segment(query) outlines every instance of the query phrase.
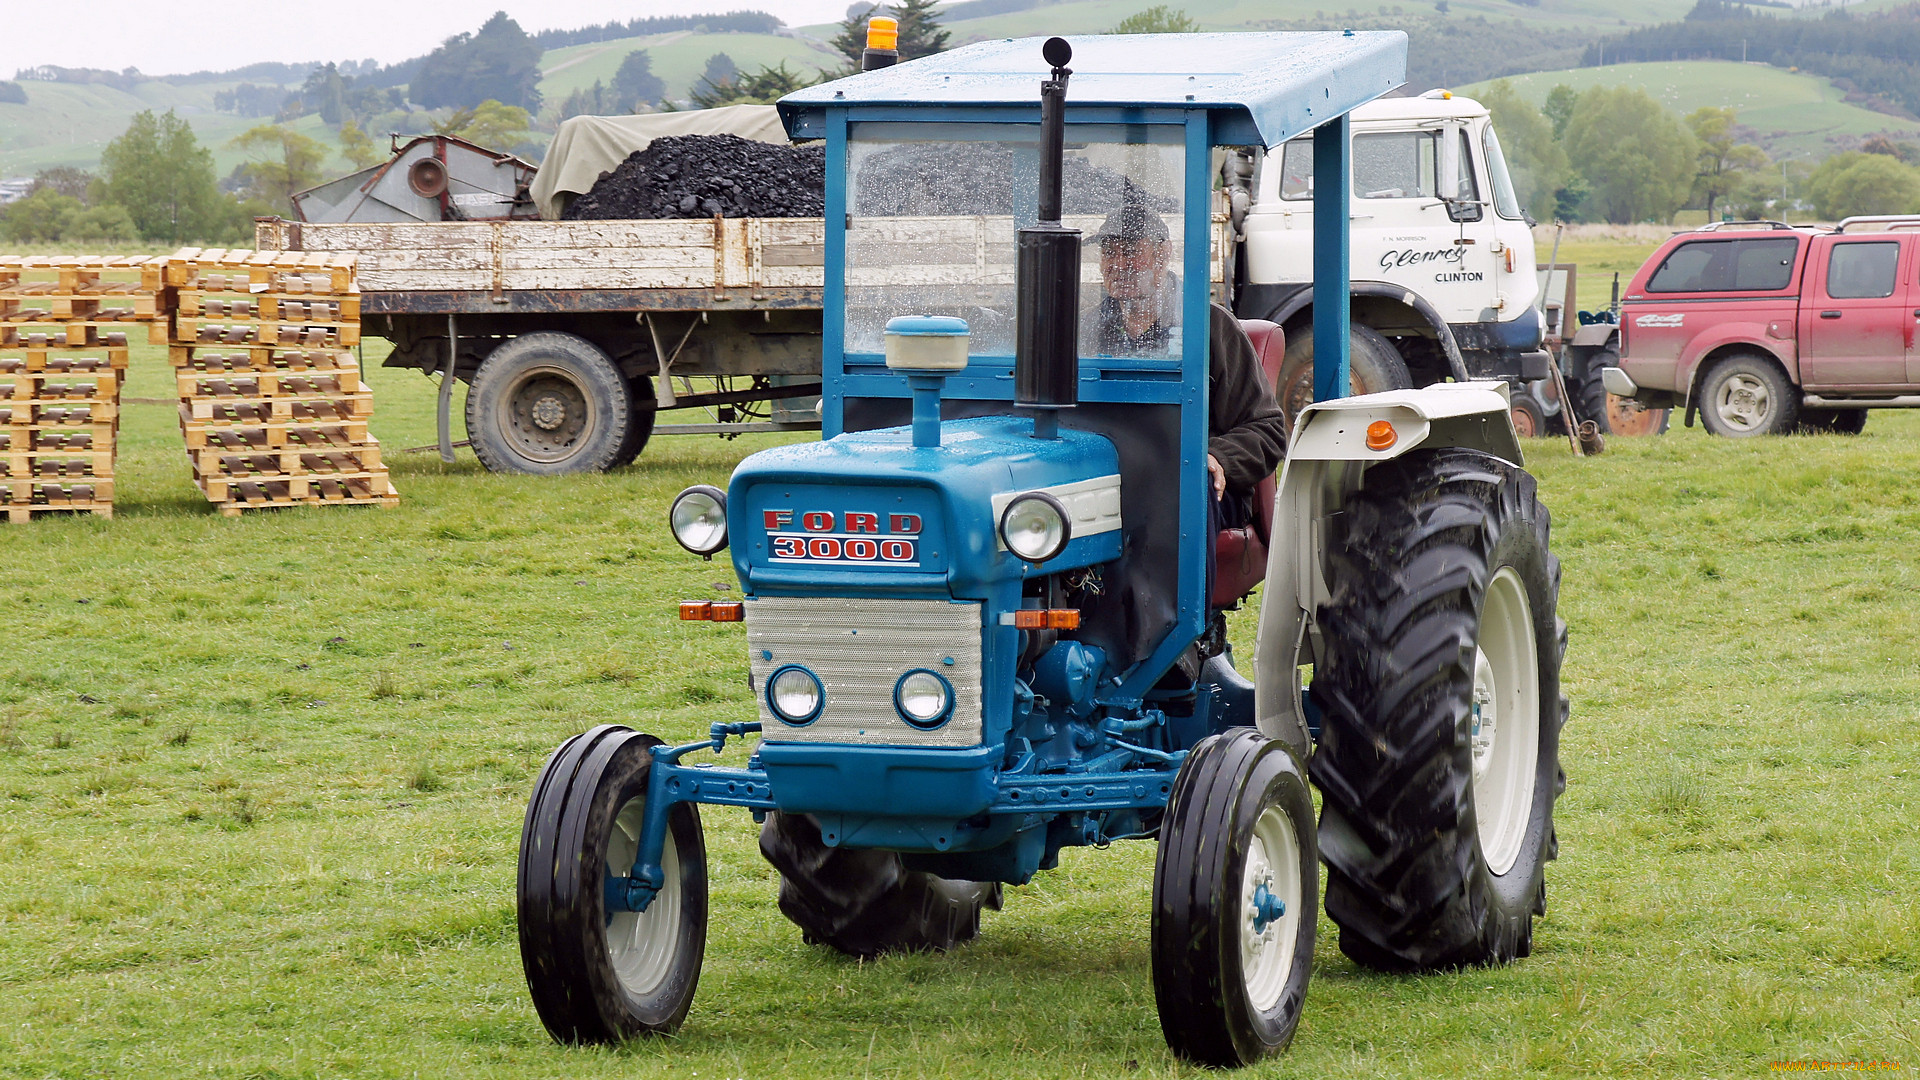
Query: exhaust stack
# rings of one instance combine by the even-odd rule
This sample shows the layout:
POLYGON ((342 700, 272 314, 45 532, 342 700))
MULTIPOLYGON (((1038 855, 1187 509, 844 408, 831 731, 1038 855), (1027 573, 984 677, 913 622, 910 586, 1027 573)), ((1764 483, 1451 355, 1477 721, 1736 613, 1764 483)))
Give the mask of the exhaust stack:
POLYGON ((1017 407, 1035 410, 1035 437, 1053 438, 1057 430, 1057 411, 1077 405, 1079 293, 1081 257, 1080 231, 1061 226, 1064 108, 1072 50, 1066 40, 1056 37, 1043 44, 1043 56, 1052 67, 1051 77, 1041 85, 1041 134, 1039 162, 1038 222, 1018 232, 1015 383, 1017 407))

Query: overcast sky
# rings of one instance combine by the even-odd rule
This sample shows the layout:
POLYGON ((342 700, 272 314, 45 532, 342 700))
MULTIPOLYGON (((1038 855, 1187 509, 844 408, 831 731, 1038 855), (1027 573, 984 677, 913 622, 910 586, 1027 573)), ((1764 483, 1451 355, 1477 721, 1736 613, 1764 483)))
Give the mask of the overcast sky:
POLYGON ((0 0, 0 78, 9 78, 20 68, 46 64, 119 70, 131 65, 150 75, 229 69, 258 61, 331 61, 372 58, 386 64, 425 53, 456 32, 475 30, 494 10, 505 10, 528 31, 585 26, 645 16, 755 9, 771 12, 792 26, 834 21, 844 17, 848 0, 477 0, 320 0, 316 2, 184 6, 148 0, 72 0, 59 4, 33 4, 28 0, 0 0))

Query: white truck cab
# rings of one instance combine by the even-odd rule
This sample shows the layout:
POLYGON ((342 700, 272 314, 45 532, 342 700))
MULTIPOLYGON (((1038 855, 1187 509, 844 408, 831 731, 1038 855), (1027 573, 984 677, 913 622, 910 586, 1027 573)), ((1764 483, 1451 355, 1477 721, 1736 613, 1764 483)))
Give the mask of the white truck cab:
MULTIPOLYGON (((1520 206, 1486 107, 1470 99, 1434 90, 1419 97, 1375 100, 1352 113, 1351 307, 1354 391, 1362 393, 1429 384, 1448 378, 1496 378, 1519 384, 1547 376, 1531 223, 1520 206)), ((1303 136, 1266 153, 1255 174, 1251 204, 1241 223, 1243 275, 1234 306, 1239 317, 1265 319, 1285 326, 1288 349, 1278 391, 1290 417, 1311 400, 1313 145, 1303 136)))

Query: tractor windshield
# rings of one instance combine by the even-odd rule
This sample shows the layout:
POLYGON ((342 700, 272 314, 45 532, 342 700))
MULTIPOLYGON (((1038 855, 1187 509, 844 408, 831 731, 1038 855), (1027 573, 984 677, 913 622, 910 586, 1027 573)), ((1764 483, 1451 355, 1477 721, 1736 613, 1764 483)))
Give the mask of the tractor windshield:
MULTIPOLYGON (((850 125, 846 269, 846 353, 877 355, 883 351, 883 328, 890 317, 907 314, 953 315, 969 321, 971 355, 1011 359, 1014 349, 1015 231, 1036 220, 1039 125, 863 122, 850 125)), ((1182 338, 1180 260, 1183 244, 1184 131, 1176 125, 1068 125, 1063 190, 1063 224, 1082 231, 1081 355, 1178 358, 1182 338)))

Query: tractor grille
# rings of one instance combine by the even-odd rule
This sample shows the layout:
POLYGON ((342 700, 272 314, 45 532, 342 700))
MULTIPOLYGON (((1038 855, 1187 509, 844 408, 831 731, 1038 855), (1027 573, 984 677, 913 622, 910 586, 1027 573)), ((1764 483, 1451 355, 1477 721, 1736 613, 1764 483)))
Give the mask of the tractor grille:
POLYGON ((982 604, 945 601, 767 597, 746 601, 752 683, 757 693, 765 738, 778 741, 927 746, 976 746, 981 742, 982 604), (950 720, 934 730, 920 730, 903 721, 894 704, 894 688, 901 675, 918 668, 934 671, 951 683, 954 699, 950 720), (764 697, 771 673, 791 663, 812 670, 825 688, 825 705, 819 717, 804 727, 791 726, 773 715, 764 697))

